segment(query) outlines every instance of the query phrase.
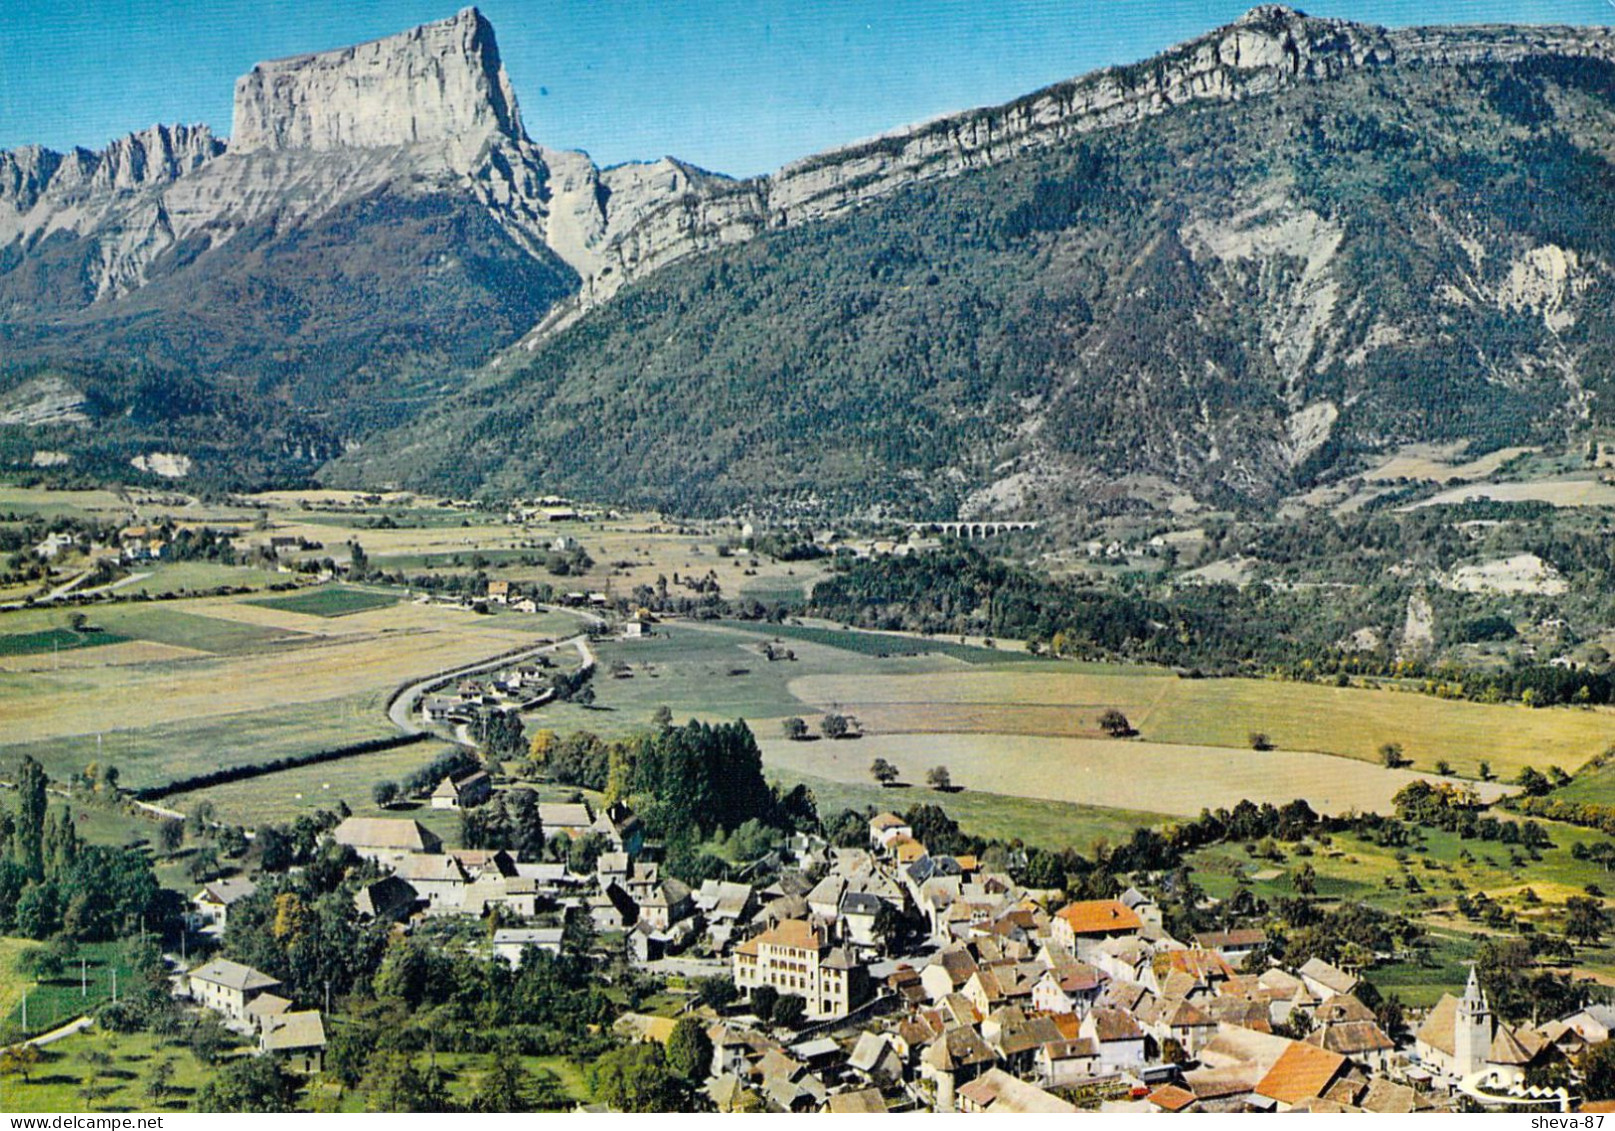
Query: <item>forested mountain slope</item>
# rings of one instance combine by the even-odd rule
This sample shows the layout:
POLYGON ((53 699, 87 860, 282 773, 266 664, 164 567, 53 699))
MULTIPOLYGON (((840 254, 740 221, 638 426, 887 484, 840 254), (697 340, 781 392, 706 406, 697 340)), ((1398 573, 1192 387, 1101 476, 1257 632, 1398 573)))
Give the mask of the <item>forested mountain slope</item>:
POLYGON ((1613 415, 1615 66, 1597 58, 1535 57, 1514 61, 1372 67, 1233 103, 1196 105, 1016 156, 1000 165, 902 189, 852 212, 668 266, 529 351, 513 351, 420 423, 367 443, 326 469, 330 482, 403 485, 462 493, 545 487, 690 510, 871 510, 914 517, 991 512, 1030 514, 1190 495, 1205 503, 1264 503, 1367 452, 1414 440, 1466 440, 1481 448, 1558 436, 1613 415))

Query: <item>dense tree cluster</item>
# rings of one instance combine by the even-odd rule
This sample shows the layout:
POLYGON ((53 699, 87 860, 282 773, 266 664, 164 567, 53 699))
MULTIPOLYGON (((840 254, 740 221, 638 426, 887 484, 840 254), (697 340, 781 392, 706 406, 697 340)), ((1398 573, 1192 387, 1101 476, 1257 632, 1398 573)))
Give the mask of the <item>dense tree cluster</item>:
POLYGON ((78 834, 73 815, 66 806, 50 812, 45 771, 36 760, 25 756, 18 765, 15 814, 0 809, 0 933, 16 932, 35 939, 46 939, 58 933, 83 941, 106 940, 146 930, 161 934, 173 928, 181 900, 159 886, 146 855, 135 849, 85 844, 78 834))

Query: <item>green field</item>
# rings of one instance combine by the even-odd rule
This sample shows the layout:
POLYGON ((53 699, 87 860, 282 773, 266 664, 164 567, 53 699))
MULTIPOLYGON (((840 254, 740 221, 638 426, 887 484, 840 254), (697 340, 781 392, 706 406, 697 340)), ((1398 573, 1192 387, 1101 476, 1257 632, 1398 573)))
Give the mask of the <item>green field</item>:
POLYGON ((123 642, 129 638, 112 632, 97 630, 79 632, 68 628, 53 628, 40 631, 11 633, 0 636, 0 655, 30 655, 87 648, 123 642))
MULTIPOLYGON (((1563 903, 1569 896, 1615 888, 1611 874, 1595 863, 1574 859, 1571 848, 1578 843, 1590 845, 1603 839, 1600 834, 1563 825, 1543 823, 1554 843, 1535 862, 1514 846, 1461 837, 1441 830, 1419 829, 1419 842, 1404 849, 1389 849, 1353 835, 1335 834, 1327 845, 1309 841, 1310 855, 1298 853, 1295 845, 1279 844, 1280 860, 1254 855, 1240 844, 1219 845, 1190 855, 1195 883, 1215 898, 1226 898, 1242 885, 1267 902, 1299 894, 1292 877, 1307 863, 1316 871, 1316 897, 1334 901, 1360 901, 1413 918, 1427 925, 1427 943, 1418 959, 1374 969, 1368 977, 1382 990, 1396 989, 1410 1005, 1430 1005, 1444 992, 1460 991, 1481 924, 1460 916, 1454 906, 1458 894, 1482 892, 1546 933, 1560 933, 1563 903)), ((1612 958, 1604 949, 1578 951, 1578 964, 1592 970, 1607 970, 1612 958)))
POLYGON ((904 812, 915 804, 936 804, 945 810, 968 834, 1052 849, 1071 847, 1088 854, 1100 839, 1112 844, 1127 839, 1136 828, 1162 826, 1172 819, 1163 815, 969 791, 941 794, 925 788, 893 789, 835 782, 805 774, 788 774, 767 766, 765 772, 771 780, 805 784, 812 790, 822 818, 844 809, 904 812))
POLYGON ((115 592, 123 598, 143 594, 155 597, 171 594, 198 594, 224 587, 262 589, 278 576, 255 567, 222 565, 214 562, 183 562, 137 564, 130 568, 133 574, 151 574, 147 577, 118 586, 115 592))
POLYGON ((338 617, 393 605, 398 601, 398 594, 340 586, 327 586, 303 591, 291 595, 256 599, 246 603, 273 609, 327 618, 338 617))
POLYGON ((789 682, 801 676, 842 674, 857 677, 888 673, 914 675, 967 669, 956 660, 934 655, 892 655, 884 657, 801 641, 793 646, 798 660, 769 662, 757 651, 763 640, 758 634, 730 626, 677 624, 658 626, 656 637, 641 640, 605 641, 594 646, 601 664, 593 683, 598 700, 592 709, 567 702, 545 707, 527 719, 528 730, 544 726, 564 733, 579 729, 591 730, 605 737, 619 737, 645 727, 658 706, 667 704, 680 722, 693 717, 710 721, 775 719, 812 710, 788 690, 789 682), (613 664, 628 664, 632 678, 614 678, 613 664))
POLYGON ((204 799, 212 803, 217 819, 250 827, 261 824, 287 822, 304 813, 333 808, 342 800, 355 812, 373 809, 371 789, 379 781, 400 779, 450 748, 446 743, 424 742, 400 748, 282 771, 165 798, 162 805, 187 813, 196 803, 204 799))
POLYGON ((16 1077, 0 1078, 0 1110, 22 1113, 189 1111, 194 1096, 214 1071, 199 1061, 185 1045, 167 1042, 146 1033, 116 1034, 93 1030, 64 1039, 41 1050, 42 1061, 27 1083, 16 1077), (153 1098, 146 1089, 152 1069, 162 1061, 171 1061, 173 1070, 167 1094, 153 1098), (102 1053, 111 1058, 111 1065, 96 1063, 102 1053))
POLYGON ((971 664, 1045 663, 1051 662, 1023 651, 991 649, 933 637, 923 637, 796 625, 726 620, 723 627, 787 641, 801 641, 876 657, 897 656, 942 655, 971 664))
POLYGON ((1569 784, 1554 791, 1553 797, 1569 801, 1610 805, 1615 805, 1615 758, 1604 764, 1589 766, 1581 772, 1576 774, 1569 784))
POLYGON ((124 602, 85 610, 91 632, 75 633, 69 626, 71 611, 49 607, 0 612, 0 655, 50 652, 55 639, 63 649, 138 640, 222 654, 250 654, 273 643, 283 647, 298 639, 295 633, 189 612, 185 606, 198 607, 190 602, 124 602), (34 637, 44 641, 33 647, 26 643, 34 637))
POLYGON ((80 771, 92 761, 118 766, 124 787, 142 789, 228 766, 257 764, 280 758, 394 735, 384 713, 385 693, 374 692, 321 702, 215 716, 138 729, 109 729, 103 732, 0 746, 0 767, 10 767, 25 754, 35 757, 57 779, 80 771))
POLYGON ((113 971, 126 978, 128 970, 120 963, 117 943, 80 944, 80 953, 84 960, 83 981, 76 960, 61 979, 37 983, 17 969, 18 958, 25 952, 41 944, 26 939, 0 937, 0 1045, 43 1033, 80 1016, 111 997, 113 971), (27 1000, 27 1028, 22 1023, 24 996, 27 1000))

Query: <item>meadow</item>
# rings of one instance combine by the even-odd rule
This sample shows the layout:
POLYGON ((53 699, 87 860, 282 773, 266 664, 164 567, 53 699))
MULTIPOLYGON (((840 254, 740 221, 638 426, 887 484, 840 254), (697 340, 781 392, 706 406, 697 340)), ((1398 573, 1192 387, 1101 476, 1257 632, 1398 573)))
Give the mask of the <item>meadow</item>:
POLYGON ((17 963, 23 954, 41 944, 22 938, 0 937, 0 1045, 45 1032, 74 1019, 111 997, 113 970, 126 977, 129 970, 119 960, 117 943, 80 944, 79 951, 84 961, 82 973, 78 960, 73 960, 61 978, 40 982, 20 970, 17 963), (28 1026, 24 1029, 22 1019, 24 996, 27 1000, 28 1026))
POLYGON ((218 820, 250 827, 267 823, 284 823, 320 809, 333 809, 340 800, 355 812, 374 810, 371 790, 377 782, 398 780, 451 748, 448 743, 423 743, 279 772, 166 797, 161 804, 187 813, 202 799, 210 803, 218 820))
POLYGON ((28 1082, 14 1076, 0 1080, 0 1110, 21 1113, 189 1111, 193 1096, 216 1071, 199 1061, 187 1046, 142 1033, 118 1034, 93 1030, 61 1040, 41 1050, 42 1061, 28 1082), (162 1095, 153 1095, 148 1089, 154 1067, 167 1061, 173 1071, 162 1095))
POLYGON ((1058 850, 1070 847, 1089 854, 1099 841, 1114 844, 1126 840, 1137 827, 1159 827, 1173 820, 1169 815, 1110 807, 1092 806, 969 790, 941 794, 926 788, 883 788, 871 782, 842 782, 769 764, 766 775, 787 785, 804 784, 813 792, 820 815, 827 817, 841 810, 904 812, 915 804, 937 804, 970 835, 1058 850))
POLYGON ((1615 730, 1615 712, 1599 709, 1531 709, 1515 705, 1488 705, 1436 698, 1412 692, 1257 679, 1182 679, 1167 673, 1119 665, 1073 671, 1055 663, 1004 670, 949 671, 913 681, 894 676, 800 676, 789 685, 795 697, 824 709, 835 703, 857 715, 871 731, 961 730, 970 733, 1064 736, 1095 733, 1099 711, 1117 707, 1147 741, 1250 749, 1250 734, 1262 731, 1278 749, 1322 753, 1378 763, 1382 744, 1399 743, 1414 769, 1433 772, 1437 761, 1446 760, 1458 774, 1477 777, 1483 760, 1500 780, 1512 780, 1523 767, 1557 765, 1571 771, 1606 749, 1615 730))
POLYGON ((321 586, 282 596, 258 599, 246 602, 256 606, 327 618, 338 617, 380 608, 386 608, 398 602, 398 593, 343 586, 321 586))

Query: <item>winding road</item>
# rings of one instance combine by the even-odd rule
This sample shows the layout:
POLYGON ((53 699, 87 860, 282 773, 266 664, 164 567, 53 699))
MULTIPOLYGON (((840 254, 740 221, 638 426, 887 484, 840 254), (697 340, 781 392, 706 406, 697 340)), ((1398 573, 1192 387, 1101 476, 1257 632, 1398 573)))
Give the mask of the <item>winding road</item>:
POLYGON ((436 673, 406 686, 394 696, 387 709, 389 720, 404 734, 434 733, 462 745, 475 745, 458 734, 448 735, 417 722, 416 717, 421 700, 433 689, 451 681, 481 674, 524 661, 540 655, 553 653, 569 646, 578 648, 582 662, 580 671, 595 667, 596 659, 586 634, 580 633, 571 637, 436 673))

